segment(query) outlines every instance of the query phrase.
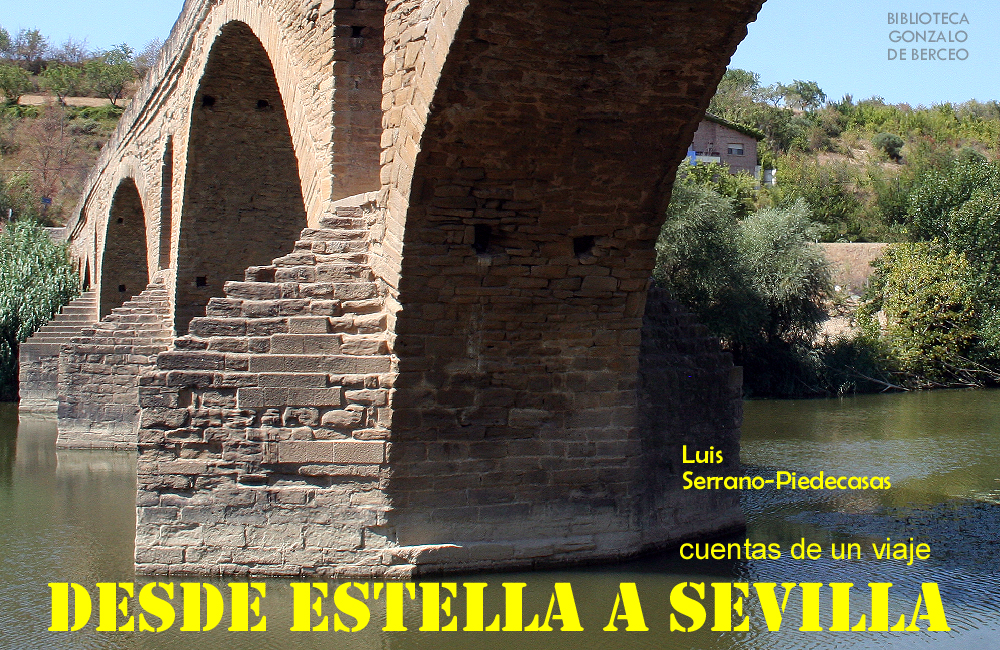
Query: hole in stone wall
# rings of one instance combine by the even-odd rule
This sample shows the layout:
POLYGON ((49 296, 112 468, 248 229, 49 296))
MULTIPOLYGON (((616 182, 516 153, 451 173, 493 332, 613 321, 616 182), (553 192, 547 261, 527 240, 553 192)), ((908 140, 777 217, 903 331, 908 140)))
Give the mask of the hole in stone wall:
POLYGON ((474 227, 474 240, 473 247, 477 254, 482 254, 487 252, 490 243, 491 233, 491 226, 486 224, 476 224, 474 227))
POLYGON ((269 101, 265 99, 259 99, 256 104, 256 108, 259 110, 268 110, 271 106, 269 101))
POLYGON ((118 224, 124 224, 124 218, 118 218, 117 221, 118 224))
POLYGON ((206 108, 214 106, 216 102, 216 97, 209 95, 203 95, 201 102, 202 107, 206 108))
POLYGON ((197 287, 206 287, 208 283, 207 280, 207 276, 197 276, 196 279, 196 283, 195 281, 197 287))
POLYGON ((351 26, 352 31, 351 36, 353 38, 362 38, 363 34, 364 26, 351 26))
POLYGON ((595 236, 581 236, 573 238, 573 243, 574 253, 577 258, 591 254, 595 243, 595 236))
POLYGON ((122 293, 126 292, 126 286, 127 285, 121 284, 119 285, 118 286, 118 291, 122 293))

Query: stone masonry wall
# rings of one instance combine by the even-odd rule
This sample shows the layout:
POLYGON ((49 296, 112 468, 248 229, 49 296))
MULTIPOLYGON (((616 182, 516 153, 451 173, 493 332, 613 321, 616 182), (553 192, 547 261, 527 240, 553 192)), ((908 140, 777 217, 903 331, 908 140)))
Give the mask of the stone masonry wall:
POLYGON ((695 476, 740 475, 740 429, 742 421, 742 368, 733 366, 731 354, 722 350, 718 339, 708 335, 707 329, 679 304, 671 301, 663 290, 653 287, 648 292, 643 324, 639 359, 640 377, 639 407, 645 492, 642 510, 646 518, 645 533, 647 539, 672 542, 740 529, 745 525, 738 491, 714 490, 682 490, 684 472, 693 471, 695 476), (682 464, 684 445, 690 458, 713 447, 723 453, 724 463, 709 465, 682 464))
MULTIPOLYGON (((317 230, 305 230, 294 252, 265 267, 248 268, 247 281, 227 284, 227 298, 212 300, 206 317, 193 319, 190 332, 157 358, 157 369, 142 376, 136 567, 143 572, 192 573, 248 573, 268 575, 405 576, 425 572, 524 567, 622 557, 659 547, 694 534, 727 530, 742 525, 737 500, 679 492, 677 465, 681 444, 715 445, 737 460, 741 391, 730 359, 692 318, 654 294, 647 310, 641 366, 643 436, 631 453, 649 474, 632 488, 637 499, 617 505, 616 517, 631 533, 633 545, 608 546, 611 518, 581 508, 571 537, 541 535, 530 516, 531 508, 552 509, 543 468, 549 458, 558 462, 552 443, 479 439, 454 440, 441 450, 455 458, 457 450, 474 448, 484 459, 475 473, 443 455, 425 481, 441 495, 427 522, 437 539, 409 544, 394 522, 427 513, 400 499, 390 461, 396 437, 387 427, 396 372, 393 358, 387 353, 381 297, 367 267, 365 234, 378 219, 378 213, 342 207, 317 230), (517 540, 493 530, 494 539, 467 540, 468 531, 436 515, 453 507, 455 487, 477 492, 471 480, 509 462, 532 462, 542 465, 523 474, 523 506, 508 509, 504 526, 521 534, 517 540), (527 450, 525 445, 547 446, 548 454, 527 450)), ((607 446, 598 439, 573 452, 580 463, 607 455, 607 446)), ((722 471, 734 472, 738 461, 731 459, 722 471)), ((602 471, 580 469, 589 476, 602 471)))
POLYGON ((33 336, 19 345, 19 411, 26 413, 56 413, 58 405, 58 374, 59 356, 62 345, 98 320, 98 305, 96 293, 86 292, 67 305, 51 320, 40 328, 33 336))
POLYGON ((144 291, 115 309, 107 316, 64 345, 59 356, 58 387, 59 393, 57 446, 72 448, 102 448, 135 449, 139 409, 137 380, 140 371, 154 364, 157 354, 166 348, 172 338, 171 315, 168 290, 160 281, 155 280, 144 291))
POLYGON ((499 2, 445 3, 395 3, 388 6, 382 203, 388 211, 381 259, 372 263, 398 293, 389 292, 400 307, 390 316, 400 368, 392 399, 391 522, 400 546, 460 545, 534 548, 548 558, 605 558, 668 542, 670 530, 635 525, 653 516, 643 511, 645 473, 639 375, 642 317, 658 236, 675 171, 725 66, 760 3, 754 2, 499 2))
POLYGON ((139 480, 136 561, 138 571, 185 573, 246 573, 288 576, 309 573, 384 574, 385 533, 381 530, 388 506, 383 487, 388 478, 388 398, 395 367, 387 349, 382 294, 368 266, 368 235, 377 217, 370 205, 340 208, 321 220, 321 228, 304 230, 292 253, 246 271, 246 281, 226 283, 226 297, 211 300, 206 316, 193 319, 188 333, 157 358, 157 369, 140 378, 139 480))

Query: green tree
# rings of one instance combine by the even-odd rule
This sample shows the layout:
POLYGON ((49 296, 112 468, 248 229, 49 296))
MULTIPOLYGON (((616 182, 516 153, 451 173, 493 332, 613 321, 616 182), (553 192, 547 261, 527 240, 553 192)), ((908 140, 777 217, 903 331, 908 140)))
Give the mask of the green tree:
POLYGON ((737 240, 740 259, 752 290, 762 301, 769 314, 764 324, 763 333, 768 342, 809 343, 815 336, 826 314, 821 301, 831 290, 830 272, 822 250, 815 244, 822 227, 812 219, 806 202, 801 199, 783 209, 763 209, 739 223, 737 240))
POLYGON ((746 387, 750 394, 791 395, 803 393, 803 387, 816 382, 810 345, 825 315, 821 301, 829 290, 829 274, 823 254, 813 242, 818 226, 809 219, 808 209, 802 200, 785 209, 762 210, 738 222, 732 201, 706 186, 677 184, 656 249, 655 282, 694 312, 713 334, 723 338, 736 360, 747 368, 746 387))
POLYGON ((54 243, 43 228, 30 220, 21 220, 10 223, 0 235, 0 400, 14 400, 17 396, 17 345, 25 340, 56 313, 60 307, 78 295, 79 279, 71 263, 66 246, 54 243))
POLYGON ((779 84, 778 91, 784 99, 786 105, 793 108, 805 110, 813 110, 817 109, 826 101, 827 97, 815 81, 809 81, 795 80, 789 85, 779 84))
POLYGON ((688 164, 682 166, 677 170, 677 185, 694 185, 709 188, 730 199, 737 219, 743 218, 756 209, 756 193, 757 179, 743 171, 732 175, 727 165, 712 162, 708 163, 700 162, 693 166, 688 164))
POLYGON ((15 65, 9 64, 0 64, 0 92, 2 92, 8 104, 17 104, 21 96, 29 92, 32 87, 30 74, 27 71, 15 65))
POLYGON ((0 27, 0 54, 6 55, 10 52, 11 48, 11 40, 9 32, 5 28, 0 27))
POLYGON ((106 97, 117 107, 117 102, 121 99, 128 84, 136 78, 136 72, 132 61, 133 51, 127 44, 120 44, 114 48, 102 53, 96 58, 88 62, 84 68, 88 82, 97 92, 106 97))
POLYGON ((59 103, 65 107, 65 97, 77 95, 84 87, 85 83, 82 71, 78 68, 63 64, 56 63, 49 66, 40 74, 41 85, 57 96, 59 103))

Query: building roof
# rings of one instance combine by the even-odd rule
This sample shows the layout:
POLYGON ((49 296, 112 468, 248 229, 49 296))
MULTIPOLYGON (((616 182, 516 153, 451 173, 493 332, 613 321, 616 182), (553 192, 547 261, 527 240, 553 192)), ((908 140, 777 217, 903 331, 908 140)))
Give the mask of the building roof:
POLYGON ((754 138, 759 141, 765 139, 765 134, 757 128, 751 126, 745 125, 730 121, 710 113, 705 112, 704 119, 754 138))

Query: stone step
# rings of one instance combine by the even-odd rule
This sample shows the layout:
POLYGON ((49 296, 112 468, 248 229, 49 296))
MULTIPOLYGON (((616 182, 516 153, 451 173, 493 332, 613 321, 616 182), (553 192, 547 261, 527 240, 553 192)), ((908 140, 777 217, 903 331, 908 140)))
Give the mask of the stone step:
POLYGON ((59 314, 64 315, 89 315, 95 312, 96 306, 84 305, 77 305, 72 303, 63 307, 59 314))
POLYGON ((78 325, 56 321, 50 321, 49 324, 44 325, 35 333, 51 333, 53 334, 79 332, 87 323, 82 322, 78 325))
POLYGON ((352 228, 348 227, 312 229, 304 229, 301 233, 301 241, 305 242, 328 241, 356 241, 368 238, 368 230, 362 226, 352 228))
POLYGON ((92 323, 97 320, 97 311, 90 315, 78 314, 61 314, 48 322, 52 323, 92 323))

